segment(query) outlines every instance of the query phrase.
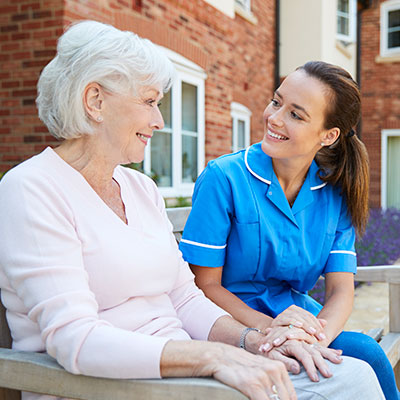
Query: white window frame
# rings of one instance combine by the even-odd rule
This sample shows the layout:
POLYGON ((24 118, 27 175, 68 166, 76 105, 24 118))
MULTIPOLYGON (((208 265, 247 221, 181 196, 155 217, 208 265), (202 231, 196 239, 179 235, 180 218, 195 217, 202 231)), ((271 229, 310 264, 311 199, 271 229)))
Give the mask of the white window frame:
POLYGON ((400 10, 400 0, 389 0, 382 3, 380 7, 380 54, 382 57, 386 57, 394 55, 400 55, 400 47, 389 49, 388 46, 388 12, 396 10, 400 10))
POLYGON ((387 166, 387 161, 388 139, 390 137, 395 137, 400 136, 400 129, 384 129, 381 133, 381 207, 386 210, 387 206, 387 177, 388 173, 387 166))
POLYGON ((336 13, 336 38, 341 41, 343 42, 350 43, 354 43, 356 40, 356 36, 357 14, 357 0, 348 0, 349 2, 349 16, 348 14, 349 22, 349 35, 345 35, 338 32, 337 31, 337 18, 339 15, 338 4, 337 2, 336 13))
POLYGON ((251 0, 234 0, 235 4, 236 4, 241 7, 245 10, 249 12, 251 12, 251 0))
POLYGON ((239 150, 238 145, 238 120, 244 121, 245 125, 245 148, 250 145, 250 119, 252 112, 245 106, 241 104, 236 102, 232 102, 231 105, 232 129, 232 152, 235 152, 239 150))
MULTIPOLYGON (((159 46, 173 63, 176 71, 176 76, 171 91, 171 100, 172 112, 171 116, 172 136, 172 186, 168 187, 159 187, 161 195, 166 198, 182 196, 183 197, 189 197, 193 195, 194 183, 186 183, 182 182, 182 117, 181 113, 182 107, 182 81, 197 87, 197 146, 197 171, 199 175, 204 168, 205 164, 205 80, 207 76, 203 69, 199 66, 181 55, 169 49, 159 46)), ((145 174, 151 174, 151 140, 150 146, 146 146, 143 167, 145 174)))

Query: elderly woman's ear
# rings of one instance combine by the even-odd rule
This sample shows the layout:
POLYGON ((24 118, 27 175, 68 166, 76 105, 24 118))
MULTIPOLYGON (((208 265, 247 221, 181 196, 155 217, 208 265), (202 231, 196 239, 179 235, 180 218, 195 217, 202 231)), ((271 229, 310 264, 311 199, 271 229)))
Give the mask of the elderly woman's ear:
POLYGON ((103 121, 103 116, 101 115, 104 107, 104 102, 103 89, 98 83, 92 82, 87 85, 84 91, 83 100, 85 111, 88 117, 94 121, 98 123, 103 121))

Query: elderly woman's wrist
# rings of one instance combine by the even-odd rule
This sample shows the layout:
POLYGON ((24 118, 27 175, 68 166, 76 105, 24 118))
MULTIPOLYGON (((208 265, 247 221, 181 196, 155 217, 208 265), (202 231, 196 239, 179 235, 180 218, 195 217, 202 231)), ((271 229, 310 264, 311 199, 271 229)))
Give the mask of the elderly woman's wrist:
POLYGON ((240 342, 238 347, 242 347, 246 350, 254 354, 260 354, 259 347, 263 344, 265 339, 265 335, 258 329, 253 329, 248 331, 245 335, 243 346, 240 346, 240 342))

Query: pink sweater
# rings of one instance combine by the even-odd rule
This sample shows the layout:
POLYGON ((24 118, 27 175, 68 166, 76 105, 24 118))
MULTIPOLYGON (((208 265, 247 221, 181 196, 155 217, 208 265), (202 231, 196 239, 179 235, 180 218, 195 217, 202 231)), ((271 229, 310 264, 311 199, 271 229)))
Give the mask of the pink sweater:
POLYGON ((0 183, 0 284, 3 303, 9 311, 7 315, 13 338, 13 349, 33 351, 46 351, 71 373, 114 378, 160 378, 160 357, 164 346, 168 340, 207 339, 211 327, 218 318, 226 313, 207 299, 194 283, 193 276, 178 249, 164 207, 164 203, 154 183, 141 173, 122 167, 115 168, 114 177, 119 184, 128 222, 126 226, 101 199, 86 181, 82 175, 62 160, 50 147, 40 154, 21 164, 7 173, 0 183))

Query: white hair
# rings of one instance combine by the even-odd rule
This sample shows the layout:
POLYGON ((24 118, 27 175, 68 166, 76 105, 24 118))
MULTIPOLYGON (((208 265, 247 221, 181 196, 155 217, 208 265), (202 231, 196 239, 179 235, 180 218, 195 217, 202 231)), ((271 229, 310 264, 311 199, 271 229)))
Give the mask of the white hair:
POLYGON ((112 26, 93 21, 82 21, 71 26, 59 39, 57 47, 57 56, 43 69, 38 82, 38 95, 36 101, 40 118, 53 136, 59 139, 71 139, 94 132, 84 108, 83 99, 84 90, 89 83, 96 82, 110 92, 136 95, 140 87, 149 86, 158 86, 165 92, 170 88, 174 75, 174 67, 165 54, 150 41, 128 31, 122 31, 112 26))

